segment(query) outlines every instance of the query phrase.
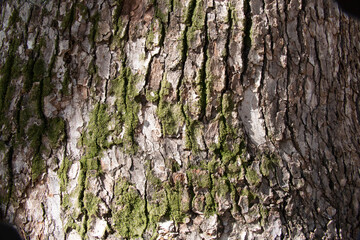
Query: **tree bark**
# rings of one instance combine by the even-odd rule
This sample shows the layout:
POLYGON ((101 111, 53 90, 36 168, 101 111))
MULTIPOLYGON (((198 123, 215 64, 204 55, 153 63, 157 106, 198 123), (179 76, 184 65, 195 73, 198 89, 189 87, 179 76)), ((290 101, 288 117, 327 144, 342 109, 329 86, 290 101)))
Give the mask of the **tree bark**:
POLYGON ((0 54, 0 186, 1 220, 15 224, 25 239, 318 239, 354 239, 359 231, 360 169, 360 137, 359 81, 360 27, 359 22, 343 14, 332 0, 125 0, 27 1, 1 1, 0 54))

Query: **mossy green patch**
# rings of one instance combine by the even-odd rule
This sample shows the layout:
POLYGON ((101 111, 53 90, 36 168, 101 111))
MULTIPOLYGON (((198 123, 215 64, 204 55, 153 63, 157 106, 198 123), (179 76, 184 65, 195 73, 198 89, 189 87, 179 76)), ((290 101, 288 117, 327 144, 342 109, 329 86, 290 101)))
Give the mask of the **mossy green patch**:
POLYGON ((30 90, 34 82, 38 82, 42 81, 46 73, 46 69, 44 61, 40 58, 36 59, 36 60, 30 57, 26 65, 25 65, 23 70, 25 78, 24 86, 24 90, 27 92, 30 90))
MULTIPOLYGON (((186 8, 185 11, 184 18, 185 16, 184 23, 188 26, 190 26, 192 22, 194 10, 196 6, 197 1, 195 0, 190 0, 188 4, 187 10, 186 8)), ((180 3, 176 3, 178 1, 176 0, 175 1, 175 4, 182 4, 180 3)), ((180 0, 179 2, 181 2, 180 0)))
POLYGON ((42 134, 44 129, 43 125, 39 125, 33 124, 35 125, 30 126, 26 134, 28 138, 27 137, 27 142, 29 142, 32 149, 37 150, 39 149, 42 143, 41 141, 42 139, 42 134))
POLYGON ((12 13, 9 19, 9 21, 8 28, 15 27, 15 24, 21 20, 21 18, 19 16, 19 12, 17 8, 15 8, 12 13))
POLYGON ((114 229, 118 232, 121 237, 128 238, 132 238, 130 239, 141 237, 147 225, 147 218, 145 212, 145 201, 140 195, 137 190, 133 187, 125 180, 121 180, 116 184, 115 189, 115 205, 113 210, 114 214, 114 229))
POLYGON ((100 201, 100 199, 94 195, 94 194, 90 192, 86 192, 84 196, 84 207, 86 210, 89 218, 91 218, 91 216, 95 216, 97 214, 98 210, 98 205, 100 201))
POLYGON ((275 155, 271 155, 265 154, 267 155, 263 155, 261 159, 260 171, 263 176, 269 176, 270 170, 271 170, 277 166, 279 161, 275 155))
POLYGON ((199 188, 206 188, 210 189, 212 185, 212 181, 211 176, 208 172, 199 170, 197 169, 192 169, 187 171, 187 174, 192 185, 199 188))
POLYGON ((215 178, 214 181, 214 186, 212 194, 216 194, 221 197, 223 197, 230 193, 230 184, 227 178, 215 178))
POLYGON ((216 204, 212 195, 210 192, 207 192, 205 195, 205 207, 204 211, 205 215, 206 216, 208 217, 214 214, 215 212, 216 214, 216 204))
POLYGON ((68 159, 70 158, 65 157, 62 162, 59 168, 57 173, 60 180, 60 188, 61 192, 67 191, 66 190, 66 189, 68 181, 68 177, 67 175, 70 168, 72 164, 72 162, 68 159))
MULTIPOLYGON (((112 82, 113 86, 110 92, 116 96, 116 103, 115 101, 117 111, 116 116, 118 124, 118 128, 125 127, 124 135, 121 141, 128 153, 134 154, 137 150, 137 146, 135 142, 135 131, 138 125, 139 120, 138 118, 138 114, 140 110, 141 103, 140 102, 140 93, 137 88, 137 84, 140 78, 138 75, 133 75, 130 68, 123 66, 120 76, 112 82)), ((118 131, 119 134, 122 130, 122 129, 118 131)))
POLYGON ((32 162, 31 169, 32 177, 32 181, 35 182, 40 175, 46 170, 46 167, 44 159, 39 155, 41 154, 37 154, 33 157, 32 162))
POLYGON ((158 102, 159 98, 159 94, 158 91, 153 91, 150 90, 146 91, 146 97, 147 101, 154 103, 158 102))
POLYGON ((101 13, 97 12, 92 16, 90 17, 90 21, 92 24, 92 25, 89 36, 90 43, 94 46, 97 34, 98 34, 98 23, 100 19, 100 14, 101 13))
MULTIPOLYGON (((192 18, 191 22, 190 27, 187 34, 187 39, 189 46, 193 45, 191 44, 194 40, 195 36, 195 32, 199 30, 202 31, 204 30, 205 22, 205 16, 206 12, 204 9, 204 1, 202 0, 196 0, 195 9, 194 7, 193 13, 191 17, 192 18)), ((191 2, 190 2, 190 4, 194 4, 191 2)), ((190 5, 191 8, 192 5, 190 5)))
POLYGON ((75 19, 76 9, 77 2, 73 2, 71 7, 70 11, 68 11, 63 20, 61 26, 62 31, 69 29, 69 31, 75 19))
POLYGON ((65 138, 65 122, 62 118, 58 117, 54 118, 52 118, 47 120, 47 134, 49 138, 52 148, 56 148, 60 147, 60 145, 65 138))
POLYGON ((189 209, 189 207, 183 204, 183 193, 185 189, 184 188, 180 182, 176 182, 175 186, 170 186, 169 184, 165 184, 166 194, 168 202, 168 212, 167 214, 170 218, 171 219, 175 221, 175 223, 179 223, 183 222, 184 218, 186 217, 186 213, 189 209))
POLYGON ((17 70, 13 67, 17 65, 13 63, 15 63, 16 56, 16 52, 18 48, 20 43, 18 39, 11 40, 9 47, 8 54, 8 55, 3 66, 1 66, 0 72, 1 76, 0 81, 0 105, 1 119, 3 118, 3 114, 6 94, 7 94, 8 86, 10 85, 13 74, 13 73, 17 70))
POLYGON ((261 223, 260 221, 261 226, 263 226, 264 227, 267 221, 268 215, 269 215, 269 211, 265 206, 261 205, 260 204, 259 210, 261 217, 261 223))
POLYGON ((71 83, 71 79, 69 70, 67 69, 65 73, 63 78, 62 85, 61 94, 64 96, 68 96, 72 93, 71 92, 69 89, 69 84, 71 83))
POLYGON ((148 227, 152 230, 156 230, 157 224, 157 223, 161 221, 163 217, 167 214, 168 210, 168 204, 166 196, 166 192, 165 189, 159 188, 157 188, 155 192, 152 195, 150 200, 149 198, 147 202, 148 220, 148 227))
POLYGON ((171 7, 171 0, 157 0, 155 1, 154 2, 155 14, 156 18, 158 18, 163 24, 167 24, 168 22, 168 16, 167 11, 170 11, 171 7), (163 11, 164 9, 165 11, 165 12, 163 11), (162 7, 159 7, 160 6, 162 7))
POLYGON ((200 133, 202 125, 196 120, 193 120, 190 116, 189 111, 190 113, 189 106, 187 105, 182 105, 182 112, 185 119, 185 126, 186 124, 185 133, 185 148, 190 149, 195 153, 199 151, 199 148, 196 137, 200 133))
POLYGON ((233 101, 232 102, 233 96, 229 93, 225 93, 223 94, 222 103, 222 111, 224 115, 225 119, 226 118, 230 117, 230 115, 232 111, 234 106, 233 101))
POLYGON ((88 125, 87 130, 83 137, 83 145, 87 148, 86 155, 88 158, 92 158, 98 155, 101 149, 106 148, 109 146, 107 139, 109 135, 108 125, 110 120, 110 116, 107 110, 107 104, 96 104, 90 116, 90 120, 88 125))
POLYGON ((247 181, 248 181, 250 185, 255 186, 256 186, 261 182, 261 178, 260 177, 254 169, 250 168, 249 167, 246 171, 246 172, 245 176, 247 181))
POLYGON ((157 115, 159 119, 161 122, 162 127, 162 131, 165 136, 171 136, 176 135, 179 129, 179 128, 183 121, 183 118, 181 110, 181 105, 177 103, 178 104, 172 104, 166 101, 163 101, 163 99, 161 96, 160 99, 159 105, 157 109, 157 115))
POLYGON ((50 60, 50 62, 48 68, 47 76, 44 78, 43 83, 43 95, 44 97, 50 95, 54 87, 51 81, 53 74, 53 70, 55 66, 56 62, 57 55, 59 50, 59 36, 57 36, 55 40, 55 54, 54 52, 50 60))
POLYGON ((121 22, 121 15, 123 3, 123 0, 115 0, 115 6, 116 4, 115 10, 113 16, 113 24, 115 25, 114 29, 115 27, 115 34, 117 33, 119 29, 117 28, 119 27, 118 24, 120 20, 121 22))

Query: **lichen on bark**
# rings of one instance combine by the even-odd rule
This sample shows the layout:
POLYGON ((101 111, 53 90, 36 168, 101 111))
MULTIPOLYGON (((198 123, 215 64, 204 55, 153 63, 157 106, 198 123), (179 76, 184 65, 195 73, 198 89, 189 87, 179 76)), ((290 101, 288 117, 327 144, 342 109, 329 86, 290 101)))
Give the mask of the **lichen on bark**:
POLYGON ((346 16, 329 0, 320 1, 198 0, 136 0, 78 1, 42 1, 42 7, 34 1, 3 1, 0 16, 0 191, 1 219, 15 224, 28 238, 81 239, 238 239, 353 239, 359 229, 359 192, 358 105, 358 63, 359 41, 358 22, 346 16))

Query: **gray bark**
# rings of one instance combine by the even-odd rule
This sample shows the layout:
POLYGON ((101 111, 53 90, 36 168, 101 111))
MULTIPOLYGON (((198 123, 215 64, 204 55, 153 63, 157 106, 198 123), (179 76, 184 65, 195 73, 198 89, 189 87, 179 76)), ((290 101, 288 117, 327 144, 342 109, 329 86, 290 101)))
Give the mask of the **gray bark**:
POLYGON ((15 224, 25 239, 327 239, 354 239, 359 230, 360 170, 360 138, 359 81, 360 23, 341 13, 336 4, 329 0, 142 0, 34 1, 2 1, 0 23, 0 193, 1 220, 15 224))

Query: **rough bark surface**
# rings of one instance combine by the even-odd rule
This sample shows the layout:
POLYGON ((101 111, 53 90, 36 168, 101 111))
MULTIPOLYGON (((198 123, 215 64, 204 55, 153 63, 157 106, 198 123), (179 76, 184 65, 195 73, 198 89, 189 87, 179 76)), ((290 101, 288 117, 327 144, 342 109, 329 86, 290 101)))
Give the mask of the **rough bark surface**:
POLYGON ((1 219, 15 224, 25 239, 327 239, 353 239, 359 230, 360 172, 360 129, 359 86, 360 24, 344 15, 331 0, 103 0, 47 1, 33 0, 29 1, 1 1, 0 36, 0 186, 1 219))

